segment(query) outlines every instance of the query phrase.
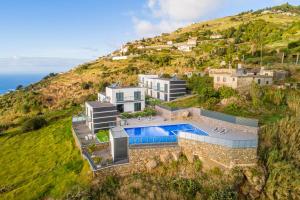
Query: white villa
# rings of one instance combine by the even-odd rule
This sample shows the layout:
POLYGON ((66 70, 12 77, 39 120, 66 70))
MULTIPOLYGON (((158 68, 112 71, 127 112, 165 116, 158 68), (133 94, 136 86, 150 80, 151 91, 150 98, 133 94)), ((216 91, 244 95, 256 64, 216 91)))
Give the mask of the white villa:
POLYGON ((146 75, 140 74, 139 76, 138 74, 139 85, 140 87, 144 87, 145 89, 145 93, 149 96, 165 101, 171 101, 177 99, 177 98, 185 95, 186 93, 186 81, 177 79, 176 77, 170 78, 161 78, 160 79, 158 75, 146 75))
POLYGON ((272 70, 266 70, 262 67, 258 73, 256 72, 249 72, 240 65, 239 65, 237 69, 228 68, 216 69, 210 69, 209 74, 210 76, 214 78, 214 88, 217 89, 223 86, 231 87, 232 88, 241 91, 245 91, 249 90, 250 86, 253 81, 259 85, 261 86, 268 85, 272 85, 273 83, 274 71, 272 70))
POLYGON ((120 112, 135 112, 144 110, 145 106, 145 88, 139 87, 121 87, 116 84, 106 88, 105 94, 101 93, 98 93, 98 101, 103 102, 108 102, 116 106, 117 110, 120 112))

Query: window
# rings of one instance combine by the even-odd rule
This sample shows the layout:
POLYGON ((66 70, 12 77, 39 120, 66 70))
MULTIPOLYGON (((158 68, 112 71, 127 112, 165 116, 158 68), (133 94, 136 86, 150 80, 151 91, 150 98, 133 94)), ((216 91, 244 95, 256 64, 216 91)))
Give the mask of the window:
POLYGON ((223 82, 226 82, 226 77, 223 77, 223 82))
POLYGON ((141 103, 134 103, 134 111, 136 112, 137 111, 141 111, 141 103))
POLYGON ((217 82, 221 81, 220 80, 220 77, 217 77, 217 82))
POLYGON ((235 78, 232 78, 233 83, 235 80, 235 78))
POLYGON ((118 112, 123 113, 124 111, 124 104, 117 104, 117 108, 118 112))
POLYGON ((157 92, 157 98, 160 99, 160 92, 157 92))
POLYGON ((152 90, 152 82, 150 82, 150 87, 152 90))
POLYGON ((149 84, 147 80, 146 82, 146 87, 148 87, 148 83, 149 84))
POLYGON ((259 80, 258 78, 257 83, 260 84, 261 82, 260 78, 259 80))
POLYGON ((160 83, 157 83, 157 90, 160 91, 160 83))
POLYGON ((168 101, 168 95, 166 93, 164 96, 164 100, 167 101, 168 101))
POLYGON ((168 91, 168 84, 164 84, 164 92, 167 93, 168 91))
POLYGON ((116 101, 119 102, 124 101, 124 93, 123 92, 119 92, 117 93, 116 94, 116 101))
POLYGON ((269 83, 269 81, 266 81, 266 85, 270 84, 269 83))
POLYGON ((134 94, 134 100, 141 100, 141 92, 139 91, 135 91, 134 94))

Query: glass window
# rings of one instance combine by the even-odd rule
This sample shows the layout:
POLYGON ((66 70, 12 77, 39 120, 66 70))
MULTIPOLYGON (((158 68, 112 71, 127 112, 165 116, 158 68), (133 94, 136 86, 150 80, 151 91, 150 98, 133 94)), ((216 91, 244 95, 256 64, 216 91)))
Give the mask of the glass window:
POLYGON ((168 84, 164 84, 164 92, 167 93, 168 91, 168 84))
POLYGON ((123 92, 119 92, 117 93, 116 94, 116 98, 117 102, 124 101, 124 93, 123 92))
POLYGON ((164 96, 164 100, 167 101, 168 101, 168 95, 166 93, 164 96))
POLYGON ((226 82, 226 77, 223 77, 223 82, 226 82))
POLYGON ((141 100, 141 92, 139 91, 135 91, 134 94, 134 100, 141 100))
POLYGON ((141 103, 134 103, 134 111, 141 111, 141 103))
POLYGON ((270 84, 269 83, 269 81, 266 81, 266 85, 270 84))
POLYGON ((261 80, 259 79, 257 81, 259 85, 261 82, 261 80))
POLYGON ((232 78, 232 81, 235 81, 235 78, 232 78))
POLYGON ((157 90, 160 91, 160 83, 157 83, 157 90))
POLYGON ((160 99, 160 92, 157 92, 157 98, 160 99))

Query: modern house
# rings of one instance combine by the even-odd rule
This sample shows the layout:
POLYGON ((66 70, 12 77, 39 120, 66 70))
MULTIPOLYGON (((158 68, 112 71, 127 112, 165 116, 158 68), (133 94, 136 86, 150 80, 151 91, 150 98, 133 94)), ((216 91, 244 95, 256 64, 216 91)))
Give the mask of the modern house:
POLYGON ((270 85, 274 84, 273 83, 273 79, 274 73, 272 70, 266 70, 262 67, 258 72, 248 71, 239 65, 237 69, 228 68, 216 69, 210 69, 209 74, 210 76, 214 78, 214 88, 217 89, 223 86, 231 87, 232 88, 241 91, 248 91, 251 85, 253 81, 254 82, 261 86, 270 85))
POLYGON ((142 74, 138 75, 139 82, 139 86, 142 87, 146 88, 145 91, 146 95, 165 101, 171 101, 177 99, 177 98, 185 95, 186 93, 186 81, 184 80, 180 80, 175 77, 171 78, 159 78, 158 75, 145 75, 142 74))
POLYGON ((108 102, 112 104, 117 108, 118 112, 135 112, 144 110, 145 106, 145 89, 142 87, 121 87, 116 84, 113 85, 106 88, 105 94, 101 93, 98 94, 98 101, 101 102, 108 102))
POLYGON ((99 130, 104 129, 108 129, 116 126, 117 110, 116 106, 110 103, 104 102, 94 101, 90 101, 85 103, 86 124, 92 133, 97 133, 99 130))

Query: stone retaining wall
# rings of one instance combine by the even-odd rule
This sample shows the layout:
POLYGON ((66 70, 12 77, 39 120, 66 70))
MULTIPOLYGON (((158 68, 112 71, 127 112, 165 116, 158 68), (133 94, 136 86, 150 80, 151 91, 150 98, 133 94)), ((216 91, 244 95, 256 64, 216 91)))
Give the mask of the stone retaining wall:
POLYGON ((243 166, 252 165, 256 164, 257 160, 257 155, 256 148, 230 148, 218 145, 211 144, 197 141, 189 140, 180 138, 178 143, 182 151, 187 157, 196 156, 201 160, 210 160, 222 166, 227 168, 231 168, 235 166, 243 166))
POLYGON ((134 173, 140 172, 147 171, 147 164, 151 161, 155 160, 157 163, 161 162, 161 156, 164 155, 171 155, 175 153, 176 153, 180 154, 181 150, 179 146, 175 146, 171 145, 173 146, 149 146, 130 148, 129 151, 129 163, 127 164, 114 165, 114 166, 106 168, 104 168, 96 172, 96 176, 105 176, 113 174, 116 174, 122 176, 134 173))

